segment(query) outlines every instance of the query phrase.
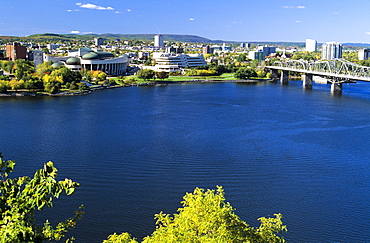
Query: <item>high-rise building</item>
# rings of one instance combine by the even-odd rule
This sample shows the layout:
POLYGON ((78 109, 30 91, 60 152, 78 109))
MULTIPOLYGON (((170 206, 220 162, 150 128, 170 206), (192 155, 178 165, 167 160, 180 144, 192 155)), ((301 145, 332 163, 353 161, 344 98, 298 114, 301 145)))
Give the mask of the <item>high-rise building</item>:
POLYGON ((370 56, 370 49, 361 49, 360 51, 359 49, 358 55, 358 59, 361 60, 368 60, 370 56))
POLYGON ((265 57, 272 53, 276 53, 276 47, 269 46, 265 45, 266 46, 257 46, 257 52, 263 52, 264 57, 265 57))
POLYGON ((157 47, 163 47, 164 45, 164 43, 163 36, 159 34, 157 35, 155 35, 154 38, 154 46, 157 47))
POLYGON ((326 60, 330 60, 338 58, 338 59, 342 58, 342 45, 338 42, 328 42, 322 45, 322 59, 326 60))
POLYGON ((316 52, 317 50, 317 41, 312 39, 306 39, 306 51, 309 52, 316 52))
POLYGON ((104 44, 104 39, 102 38, 94 38, 95 46, 99 46, 104 44))
POLYGON ((14 44, 6 45, 6 55, 7 59, 13 61, 19 59, 26 59, 27 53, 27 48, 24 46, 22 46, 18 43, 12 43, 14 44))
POLYGON ((208 45, 202 48, 203 55, 209 54, 213 54, 214 50, 213 48, 208 45))

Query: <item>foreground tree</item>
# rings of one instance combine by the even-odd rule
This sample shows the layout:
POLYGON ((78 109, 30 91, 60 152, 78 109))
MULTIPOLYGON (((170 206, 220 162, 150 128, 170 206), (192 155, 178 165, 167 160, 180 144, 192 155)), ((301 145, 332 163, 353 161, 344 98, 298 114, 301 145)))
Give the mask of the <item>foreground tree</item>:
MULTIPOLYGON (((183 207, 178 209, 179 213, 172 216, 162 212, 156 215, 157 225, 156 229, 151 235, 144 238, 143 242, 147 243, 156 242, 197 242, 201 243, 206 242, 214 243, 239 242, 269 242, 276 243, 285 242, 284 238, 280 234, 287 230, 281 219, 282 214, 275 214, 275 218, 259 218, 260 224, 258 228, 251 227, 245 222, 241 220, 234 212, 235 209, 227 202, 225 202, 224 191, 220 186, 216 190, 207 190, 196 188, 193 193, 188 193, 184 196, 183 207)), ((127 233, 120 234, 122 235, 113 234, 103 243, 124 242, 131 243, 138 242, 127 233)))
POLYGON ((58 198, 64 191, 67 195, 71 195, 80 184, 69 179, 62 181, 56 181, 57 171, 52 162, 45 163, 43 169, 36 171, 33 178, 26 176, 12 179, 8 176, 14 170, 15 162, 11 160, 4 161, 0 152, 0 242, 5 243, 14 242, 38 242, 60 240, 69 229, 75 226, 77 220, 82 216, 82 212, 76 211, 74 216, 64 222, 59 223, 53 228, 47 219, 43 225, 36 225, 34 214, 35 210, 42 210, 45 206, 49 207, 53 207, 53 198, 58 198))

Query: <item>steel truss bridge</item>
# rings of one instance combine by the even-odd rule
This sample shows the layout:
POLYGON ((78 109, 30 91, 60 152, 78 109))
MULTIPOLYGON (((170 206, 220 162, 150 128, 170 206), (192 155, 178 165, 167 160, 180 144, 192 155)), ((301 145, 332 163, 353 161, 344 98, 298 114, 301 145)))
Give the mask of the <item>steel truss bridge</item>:
POLYGON ((272 71, 272 78, 278 78, 277 70, 281 70, 281 76, 280 78, 281 82, 287 82, 289 72, 295 72, 303 74, 303 78, 304 86, 308 86, 312 85, 312 76, 319 76, 325 78, 327 82, 332 83, 332 91, 341 91, 341 83, 352 83, 358 81, 365 81, 370 82, 370 67, 363 66, 341 59, 332 59, 334 60, 310 61, 296 60, 280 61, 276 61, 273 65, 264 67, 272 71))

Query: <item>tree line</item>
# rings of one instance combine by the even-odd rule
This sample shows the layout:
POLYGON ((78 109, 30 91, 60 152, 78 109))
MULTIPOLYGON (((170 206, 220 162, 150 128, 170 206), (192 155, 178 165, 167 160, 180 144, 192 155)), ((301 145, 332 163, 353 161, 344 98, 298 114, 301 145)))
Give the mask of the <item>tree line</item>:
POLYGON ((84 69, 79 72, 72 71, 68 68, 64 66, 57 67, 53 67, 51 62, 47 62, 37 65, 36 70, 35 69, 32 62, 21 59, 13 61, 0 61, 0 68, 6 72, 14 76, 14 78, 8 75, 0 75, 0 93, 5 93, 11 91, 16 91, 25 90, 29 92, 34 92, 38 91, 52 94, 60 92, 62 89, 67 90, 75 90, 82 91, 88 89, 87 82, 91 82, 95 84, 104 84, 108 75, 101 71, 93 71, 84 69))

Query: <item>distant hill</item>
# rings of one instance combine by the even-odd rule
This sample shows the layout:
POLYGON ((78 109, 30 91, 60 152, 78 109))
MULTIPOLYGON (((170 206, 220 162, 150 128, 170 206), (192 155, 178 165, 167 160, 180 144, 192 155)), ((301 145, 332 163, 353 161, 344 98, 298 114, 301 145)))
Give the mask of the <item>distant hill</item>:
MULTIPOLYGON (((91 41, 95 38, 100 37, 109 40, 113 40, 117 39, 124 40, 148 41, 153 42, 155 34, 114 34, 110 33, 102 34, 64 34, 45 33, 41 34, 36 34, 25 37, 5 36, 0 36, 0 42, 5 43, 16 41, 24 41, 47 42, 51 43, 56 42, 72 41, 74 40, 91 41)), ((165 41, 176 42, 202 43, 205 44, 221 44, 224 42, 228 44, 241 43, 240 41, 235 41, 213 40, 195 35, 186 35, 166 34, 162 34, 165 41)), ((260 41, 261 42, 252 41, 254 42, 244 41, 251 44, 260 45, 278 46, 283 47, 292 47, 305 48, 305 42, 268 42, 260 41)), ((370 43, 341 43, 345 47, 351 49, 370 48, 370 43)), ((323 43, 318 43, 319 48, 323 43)))
MULTIPOLYGON (((135 40, 150 41, 154 41, 155 34, 113 34, 109 33, 105 34, 57 34, 45 33, 43 34, 37 34, 31 35, 25 38, 44 40, 71 40, 75 39, 76 40, 91 40, 98 37, 110 40, 118 39, 125 40, 135 40)), ((182 35, 166 34, 162 34, 162 35, 166 41, 181 42, 205 43, 212 43, 213 41, 209 39, 202 37, 194 35, 182 35)))

